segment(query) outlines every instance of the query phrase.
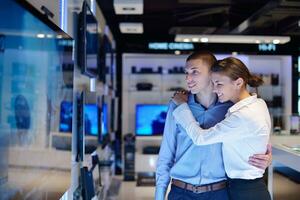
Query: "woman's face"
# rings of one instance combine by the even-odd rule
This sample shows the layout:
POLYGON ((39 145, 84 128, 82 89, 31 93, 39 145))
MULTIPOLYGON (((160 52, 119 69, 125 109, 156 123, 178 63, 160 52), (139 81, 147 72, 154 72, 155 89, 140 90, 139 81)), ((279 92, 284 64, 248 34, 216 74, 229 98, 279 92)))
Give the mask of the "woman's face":
POLYGON ((213 72, 212 75, 212 80, 214 88, 213 91, 214 92, 216 93, 220 102, 224 102, 229 101, 236 102, 239 97, 239 93, 240 89, 239 85, 237 82, 238 78, 236 81, 233 80, 229 77, 221 73, 213 72))

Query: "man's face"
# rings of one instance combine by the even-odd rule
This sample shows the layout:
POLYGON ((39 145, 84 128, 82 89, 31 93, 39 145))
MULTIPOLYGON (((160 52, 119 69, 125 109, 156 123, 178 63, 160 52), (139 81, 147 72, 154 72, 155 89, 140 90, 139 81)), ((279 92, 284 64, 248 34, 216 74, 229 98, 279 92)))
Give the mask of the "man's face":
POLYGON ((186 81, 188 90, 191 91, 192 94, 196 94, 202 91, 207 88, 210 85, 211 81, 211 75, 208 64, 202 61, 204 60, 201 59, 193 59, 195 60, 190 60, 187 62, 186 63, 185 69, 186 77, 186 81))

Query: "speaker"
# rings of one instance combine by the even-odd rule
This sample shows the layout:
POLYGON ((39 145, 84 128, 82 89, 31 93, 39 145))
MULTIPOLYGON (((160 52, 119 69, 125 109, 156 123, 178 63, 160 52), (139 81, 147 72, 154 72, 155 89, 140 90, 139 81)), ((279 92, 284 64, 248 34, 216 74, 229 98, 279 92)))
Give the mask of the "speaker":
POLYGON ((137 83, 136 86, 137 90, 140 91, 148 91, 152 90, 153 84, 151 83, 137 83))

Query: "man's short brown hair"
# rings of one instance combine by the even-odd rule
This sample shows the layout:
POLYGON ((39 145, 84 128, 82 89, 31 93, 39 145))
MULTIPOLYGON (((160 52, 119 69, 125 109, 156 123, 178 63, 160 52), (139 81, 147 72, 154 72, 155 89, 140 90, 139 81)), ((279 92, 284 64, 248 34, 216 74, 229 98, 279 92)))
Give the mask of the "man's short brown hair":
POLYGON ((203 61, 208 64, 208 65, 210 69, 217 60, 213 53, 209 51, 205 51, 203 50, 201 51, 197 51, 193 53, 187 57, 186 62, 190 61, 191 60, 201 59, 203 61))

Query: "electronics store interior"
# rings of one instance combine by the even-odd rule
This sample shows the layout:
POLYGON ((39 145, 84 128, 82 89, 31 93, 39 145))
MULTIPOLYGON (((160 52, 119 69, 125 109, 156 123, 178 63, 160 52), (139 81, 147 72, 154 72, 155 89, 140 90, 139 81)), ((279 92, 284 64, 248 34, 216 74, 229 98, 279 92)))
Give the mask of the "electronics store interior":
POLYGON ((90 200, 211 199, 253 199, 300 200, 300 1, 294 0, 72 0, 1 0, 0 11, 0 200, 70 200, 90 200), (245 181, 246 188, 256 180, 260 181, 268 197, 254 198, 234 198, 234 180, 245 181), (248 75, 260 79, 260 87, 251 85, 248 75), (223 197, 213 198, 204 196, 223 190, 223 197), (229 74, 246 69, 251 72, 242 76, 229 74), (256 103, 267 108, 260 112, 255 112, 256 103), (224 69, 241 64, 247 68, 224 69), (242 91, 249 95, 241 97, 242 91))

